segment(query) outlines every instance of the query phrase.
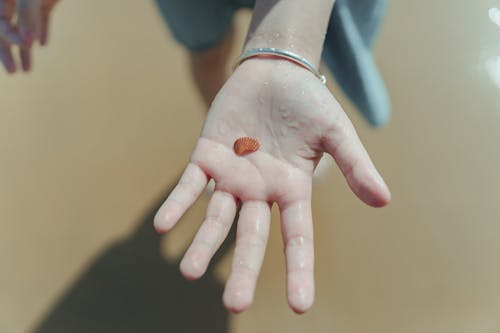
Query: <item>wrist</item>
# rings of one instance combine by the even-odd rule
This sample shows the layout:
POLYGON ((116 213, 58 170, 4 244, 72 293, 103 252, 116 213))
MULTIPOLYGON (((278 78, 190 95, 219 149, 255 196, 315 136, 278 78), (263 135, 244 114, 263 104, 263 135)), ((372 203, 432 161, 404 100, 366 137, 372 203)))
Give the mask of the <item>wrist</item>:
POLYGON ((316 67, 318 67, 320 61, 326 29, 333 5, 333 0, 311 0, 307 1, 299 0, 257 0, 252 20, 244 47, 244 52, 254 48, 270 47, 289 51, 299 55, 306 59, 316 67))
POLYGON ((324 84, 326 83, 326 79, 313 64, 306 59, 295 53, 286 50, 274 48, 256 48, 245 51, 240 56, 237 60, 234 67, 235 68, 245 61, 249 59, 256 58, 260 58, 279 59, 288 61, 306 69, 312 73, 324 84))
MULTIPOLYGON (((308 82, 320 82, 316 76, 308 70, 296 64, 284 59, 278 58, 257 57, 253 58, 250 58, 240 64, 235 70, 233 76, 237 79, 246 87, 247 84, 254 84, 266 90, 273 89, 277 87, 292 86, 308 82)), ((241 88, 245 89, 249 88, 241 88)))
POLYGON ((275 48, 292 52, 306 59, 317 68, 319 64, 322 47, 322 43, 316 43, 305 36, 300 36, 296 33, 290 33, 290 31, 282 32, 274 30, 272 31, 260 31, 249 34, 248 38, 243 48, 243 53, 255 48, 275 48))

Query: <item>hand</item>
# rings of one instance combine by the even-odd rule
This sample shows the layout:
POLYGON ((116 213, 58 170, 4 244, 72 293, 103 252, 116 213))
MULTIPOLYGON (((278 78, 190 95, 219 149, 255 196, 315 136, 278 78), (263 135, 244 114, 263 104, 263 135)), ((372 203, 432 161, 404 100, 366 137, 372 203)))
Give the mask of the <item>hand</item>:
POLYGON ((28 71, 32 68, 31 49, 34 41, 38 39, 41 45, 46 45, 48 38, 49 20, 51 12, 58 0, 17 0, 0 0, 0 60, 8 73, 13 73, 17 70, 12 51, 12 45, 19 46, 19 51, 21 66, 24 71, 28 71), (17 23, 12 22, 16 13, 17 6, 17 23))
POLYGON ((209 112, 203 130, 187 167, 179 182, 157 213, 154 220, 155 228, 161 233, 171 229, 202 192, 211 177, 217 186, 208 206, 205 219, 181 263, 181 272, 187 279, 197 279, 204 274, 211 258, 227 235, 236 212, 238 201, 242 204, 238 222, 236 244, 231 274, 227 282, 223 297, 226 307, 233 312, 239 312, 248 308, 252 302, 257 279, 263 259, 268 235, 272 204, 276 202, 280 210, 281 226, 286 255, 288 304, 297 313, 305 312, 312 305, 314 298, 313 263, 314 259, 311 202, 312 174, 324 151, 332 154, 352 190, 365 203, 377 207, 386 205, 390 200, 390 192, 373 165, 348 118, 326 87, 311 73, 297 65, 283 60, 256 58, 245 61, 232 75, 217 96, 209 112), (233 150, 234 140, 245 136, 256 138, 260 143, 259 151, 238 157, 233 150))

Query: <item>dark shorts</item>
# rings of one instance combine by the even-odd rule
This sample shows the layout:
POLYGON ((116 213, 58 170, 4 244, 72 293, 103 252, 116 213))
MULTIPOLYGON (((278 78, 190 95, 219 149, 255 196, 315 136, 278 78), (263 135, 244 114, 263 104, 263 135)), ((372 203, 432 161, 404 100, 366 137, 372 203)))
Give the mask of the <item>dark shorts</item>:
MULTIPOLYGON (((322 58, 346 94, 372 125, 378 126, 384 124, 388 119, 390 112, 390 103, 384 83, 378 71, 371 53, 371 48, 381 22, 386 10, 388 0, 336 0, 327 29, 323 51, 322 58)), ((210 49, 217 45, 226 35, 231 27, 234 14, 239 8, 253 8, 255 0, 156 0, 157 4, 175 39, 190 51, 197 52, 210 49)), ((303 6, 307 6, 306 0, 303 6)))
POLYGON ((234 13, 241 8, 253 8, 254 4, 254 0, 156 0, 162 14, 166 20, 172 33, 176 40, 187 48, 192 51, 203 51, 212 48, 224 38, 231 26, 234 13))

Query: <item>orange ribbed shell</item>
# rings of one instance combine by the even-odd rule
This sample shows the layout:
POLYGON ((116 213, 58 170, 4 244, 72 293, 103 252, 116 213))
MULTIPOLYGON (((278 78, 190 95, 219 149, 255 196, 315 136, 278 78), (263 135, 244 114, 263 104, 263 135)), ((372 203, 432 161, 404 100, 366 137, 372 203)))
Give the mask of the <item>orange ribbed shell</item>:
POLYGON ((241 137, 236 140, 234 144, 234 150, 237 155, 240 156, 257 151, 259 149, 260 145, 258 141, 256 139, 248 137, 241 137))

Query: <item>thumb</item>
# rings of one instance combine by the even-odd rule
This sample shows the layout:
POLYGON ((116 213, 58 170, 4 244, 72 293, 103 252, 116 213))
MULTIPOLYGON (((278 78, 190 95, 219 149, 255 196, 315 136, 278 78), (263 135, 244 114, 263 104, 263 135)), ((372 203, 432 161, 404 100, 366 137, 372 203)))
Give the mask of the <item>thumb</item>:
POLYGON ((381 207, 387 205, 390 201, 391 195, 387 186, 373 164, 366 150, 360 140, 351 122, 345 113, 338 104, 331 106, 332 112, 323 136, 323 146, 325 151, 332 155, 347 181, 351 189, 362 201, 371 206, 376 207, 381 207))
POLYGON ((40 18, 41 0, 18 0, 18 24, 19 32, 24 44, 28 46, 32 46, 31 45, 39 34, 40 24, 40 18))

